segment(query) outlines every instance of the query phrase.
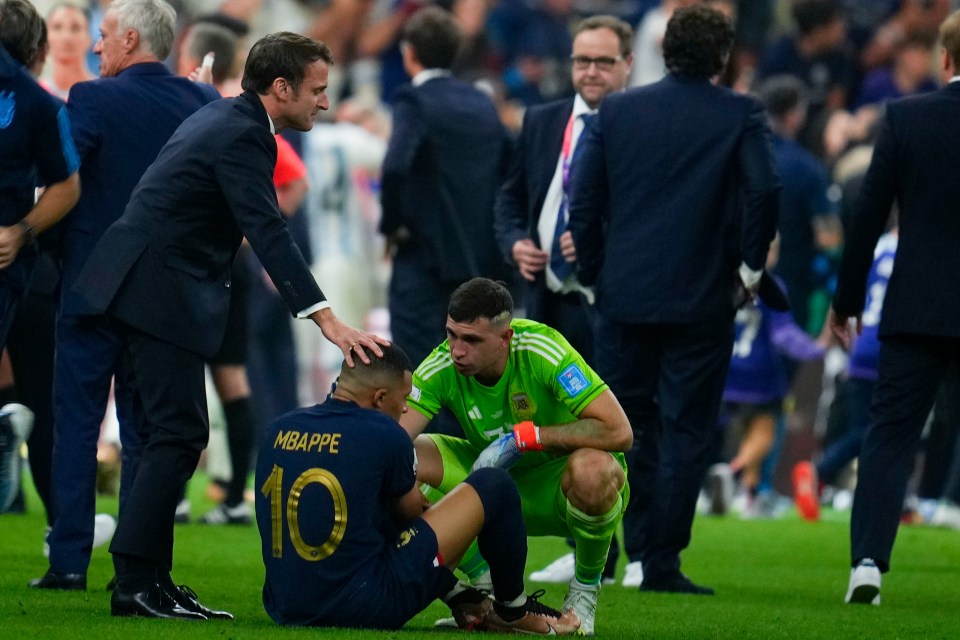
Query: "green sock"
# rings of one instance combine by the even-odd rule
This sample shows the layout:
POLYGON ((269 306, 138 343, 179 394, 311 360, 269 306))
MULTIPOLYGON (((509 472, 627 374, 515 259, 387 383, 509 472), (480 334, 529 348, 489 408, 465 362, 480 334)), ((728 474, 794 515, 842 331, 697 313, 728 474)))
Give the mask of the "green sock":
POLYGON ((480 554, 476 540, 474 540, 463 556, 457 568, 467 576, 472 581, 490 571, 488 564, 480 554))
POLYGON ((422 494, 427 498, 431 505, 437 502, 445 496, 445 493, 425 483, 422 483, 418 486, 422 494))
MULTIPOLYGON (((472 581, 486 573, 489 572, 489 566, 480 554, 478 548, 476 539, 474 540, 463 556, 457 568, 472 581)), ((443 498, 445 494, 439 490, 425 483, 421 483, 419 488, 432 505, 443 498)))
POLYGON ((567 500, 566 507, 566 519, 571 535, 575 542, 575 554, 576 560, 575 579, 582 584, 589 585, 599 584, 611 542, 622 516, 622 497, 618 496, 617 502, 608 513, 596 516, 589 515, 579 510, 567 500))

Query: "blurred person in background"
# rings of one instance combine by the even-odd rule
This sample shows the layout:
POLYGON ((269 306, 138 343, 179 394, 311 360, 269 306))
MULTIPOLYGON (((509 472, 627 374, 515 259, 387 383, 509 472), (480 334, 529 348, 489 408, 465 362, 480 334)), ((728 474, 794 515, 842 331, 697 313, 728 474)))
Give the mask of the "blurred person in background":
POLYGON ((55 5, 50 11, 47 18, 49 47, 49 69, 47 85, 50 91, 66 101, 70 89, 75 83, 92 79, 96 76, 87 67, 87 55, 91 48, 92 40, 89 34, 88 16, 85 10, 76 4, 62 2, 55 5))

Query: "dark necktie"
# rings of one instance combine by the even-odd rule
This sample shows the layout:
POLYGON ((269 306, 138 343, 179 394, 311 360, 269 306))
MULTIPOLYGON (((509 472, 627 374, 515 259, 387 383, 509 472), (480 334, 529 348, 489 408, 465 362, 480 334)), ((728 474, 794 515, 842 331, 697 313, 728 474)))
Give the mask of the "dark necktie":
POLYGON ((550 267, 556 277, 563 282, 573 271, 573 263, 569 263, 563 258, 560 242, 560 238, 567 228, 568 190, 574 162, 582 148, 584 137, 595 114, 585 113, 579 116, 582 120, 584 125, 570 159, 569 165, 562 170, 562 184, 563 192, 560 206, 558 211, 551 251, 550 267))

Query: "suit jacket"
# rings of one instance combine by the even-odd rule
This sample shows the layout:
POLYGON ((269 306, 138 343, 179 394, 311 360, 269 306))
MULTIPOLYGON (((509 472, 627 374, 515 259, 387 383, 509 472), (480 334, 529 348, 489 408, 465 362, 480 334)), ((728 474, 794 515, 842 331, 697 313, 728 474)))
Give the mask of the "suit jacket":
POLYGON ((204 105, 221 97, 213 87, 173 75, 161 62, 134 64, 113 77, 78 83, 72 87, 68 107, 75 142, 82 161, 80 172, 82 190, 80 201, 62 223, 62 296, 60 313, 74 315, 85 306, 70 290, 97 242, 109 226, 121 216, 138 181, 182 122, 204 105))
POLYGON ((417 87, 406 85, 395 94, 393 132, 383 164, 381 197, 383 213, 380 231, 389 237, 405 227, 411 235, 398 249, 398 260, 416 254, 437 281, 448 283, 458 283, 476 276, 500 277, 506 274, 506 267, 498 254, 493 232, 493 210, 497 189, 503 177, 509 152, 506 132, 489 97, 473 87, 451 77, 437 77, 417 87))
POLYGON ((777 223, 779 184, 764 110, 758 101, 703 81, 669 75, 660 82, 606 97, 584 140, 571 179, 569 223, 577 249, 580 281, 587 286, 596 282, 600 311, 614 321, 640 323, 732 321, 732 296, 741 260, 753 269, 762 269, 777 223))
POLYGON ((181 125, 140 180, 122 217, 107 230, 85 265, 73 288, 88 305, 86 312, 107 313, 155 337, 209 358, 213 356, 222 342, 230 296, 230 267, 242 237, 246 237, 293 314, 325 300, 294 242, 279 211, 272 179, 278 149, 264 108, 256 93, 246 92, 236 98, 219 100, 202 108, 181 125))
POLYGON ((956 282, 960 269, 960 186, 955 174, 960 162, 960 82, 954 82, 935 92, 887 103, 872 160, 861 189, 841 265, 834 307, 839 314, 853 316, 864 310, 866 284, 875 246, 887 223, 893 203, 897 203, 899 214, 899 238, 897 254, 883 304, 880 328, 880 336, 903 333, 956 337, 960 335, 960 302, 956 282))
POLYGON ((505 180, 497 196, 495 211, 495 233, 501 252, 507 261, 513 263, 512 247, 519 240, 529 238, 539 247, 540 241, 537 229, 545 198, 556 171, 563 140, 564 131, 573 109, 574 102, 572 98, 532 107, 525 114, 519 140, 505 180))

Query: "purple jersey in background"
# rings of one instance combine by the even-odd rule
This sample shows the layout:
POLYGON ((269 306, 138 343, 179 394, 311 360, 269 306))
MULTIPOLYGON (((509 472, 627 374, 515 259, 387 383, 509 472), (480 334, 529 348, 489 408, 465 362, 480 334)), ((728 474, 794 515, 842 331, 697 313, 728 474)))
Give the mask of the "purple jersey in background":
POLYGON ((763 404, 781 401, 787 393, 789 382, 784 360, 785 356, 798 361, 814 360, 822 357, 824 349, 806 334, 794 321, 790 313, 773 311, 758 300, 757 305, 738 309, 735 322, 736 330, 732 357, 723 397, 724 402, 747 404, 763 404))
POLYGON ((876 381, 878 376, 877 367, 879 352, 878 329, 887 286, 893 270, 898 241, 897 233, 887 233, 880 238, 874 252, 874 260, 868 276, 866 300, 862 317, 862 333, 857 338, 851 351, 848 377, 876 381))

